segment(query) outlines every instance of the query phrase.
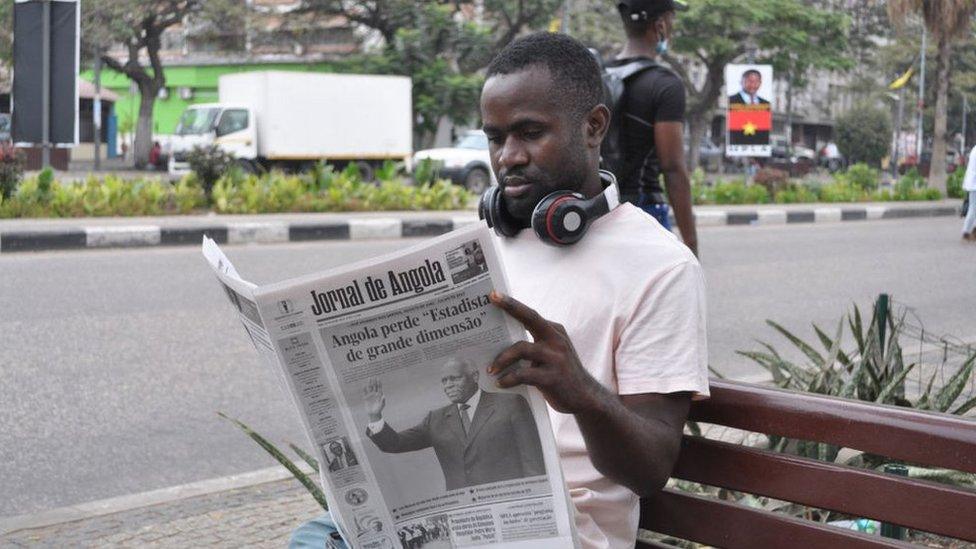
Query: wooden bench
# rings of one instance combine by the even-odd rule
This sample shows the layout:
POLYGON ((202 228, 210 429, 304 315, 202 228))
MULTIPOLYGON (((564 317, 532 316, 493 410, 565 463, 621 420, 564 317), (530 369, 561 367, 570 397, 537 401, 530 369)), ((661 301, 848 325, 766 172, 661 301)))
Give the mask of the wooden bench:
MULTIPOLYGON (((845 513, 976 543, 976 492, 945 485, 686 435, 673 477, 675 478, 845 513)), ((712 380, 710 399, 694 403, 689 418, 694 421, 810 441, 825 442, 915 464, 976 473, 976 420, 782 390, 736 382, 712 380)), ((862 533, 677 490, 667 489, 641 502, 641 527, 655 532, 713 546, 733 548, 804 547, 873 547, 910 546, 904 542, 862 533)))

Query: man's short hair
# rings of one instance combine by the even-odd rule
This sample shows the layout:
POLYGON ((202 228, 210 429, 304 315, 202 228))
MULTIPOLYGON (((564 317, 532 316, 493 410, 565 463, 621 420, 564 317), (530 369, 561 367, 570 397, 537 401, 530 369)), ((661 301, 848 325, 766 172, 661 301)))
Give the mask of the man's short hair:
POLYGON ((553 92, 575 117, 580 118, 603 101, 603 86, 600 67, 588 49, 576 40, 564 34, 545 32, 537 32, 517 39, 505 47, 492 61, 488 67, 486 77, 516 73, 531 67, 544 66, 548 69, 553 82, 553 92))
POLYGON ((659 19, 667 14, 676 10, 678 6, 673 0, 630 0, 617 3, 617 8, 622 20, 627 38, 638 38, 643 36, 659 19))
POLYGON ((751 75, 755 75, 761 79, 762 77, 761 72, 755 69, 751 69, 744 71, 742 74, 742 78, 744 79, 751 75))

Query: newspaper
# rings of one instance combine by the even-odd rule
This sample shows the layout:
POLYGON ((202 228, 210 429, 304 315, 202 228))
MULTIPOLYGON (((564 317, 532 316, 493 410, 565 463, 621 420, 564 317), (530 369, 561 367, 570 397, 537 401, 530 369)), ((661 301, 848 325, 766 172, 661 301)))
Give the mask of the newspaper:
POLYGON ((563 480, 545 401, 535 388, 498 389, 485 369, 499 352, 528 335, 521 326, 488 301, 490 291, 508 292, 505 277, 487 227, 476 226, 456 231, 384 257, 280 283, 260 287, 243 280, 215 242, 205 237, 202 248, 261 358, 273 368, 296 407, 320 467, 320 476, 331 512, 345 540, 357 548, 463 547, 485 545, 515 548, 577 547, 572 508, 563 480))

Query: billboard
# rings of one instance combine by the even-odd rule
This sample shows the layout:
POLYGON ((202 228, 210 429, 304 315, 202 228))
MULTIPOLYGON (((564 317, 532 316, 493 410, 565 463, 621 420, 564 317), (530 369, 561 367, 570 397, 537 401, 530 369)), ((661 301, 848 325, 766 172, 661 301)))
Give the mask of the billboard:
POLYGON ((728 64, 725 69, 725 80, 728 97, 728 107, 726 119, 726 155, 732 157, 771 157, 770 134, 772 130, 772 114, 773 110, 772 97, 773 70, 771 65, 741 64, 728 64))
MULTIPOLYGON (((40 0, 16 0, 14 6, 14 62, 12 96, 12 140, 19 145, 43 144, 43 125, 44 113, 43 86, 45 11, 44 2, 40 0)), ((78 91, 80 15, 78 0, 50 0, 48 24, 50 39, 48 43, 49 59, 49 142, 55 145, 72 146, 78 143, 78 91)))

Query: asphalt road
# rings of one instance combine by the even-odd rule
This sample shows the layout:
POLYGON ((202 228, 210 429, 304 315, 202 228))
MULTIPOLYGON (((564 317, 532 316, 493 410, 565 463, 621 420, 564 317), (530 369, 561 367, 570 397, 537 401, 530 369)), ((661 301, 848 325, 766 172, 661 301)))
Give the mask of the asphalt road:
MULTIPOLYGON (((218 409, 243 420, 275 441, 305 442, 294 413, 271 372, 260 364, 196 248, 144 249, 0 255, 0 495, 0 516, 9 516, 263 468, 275 464, 245 436, 215 414, 218 409)), ((898 302, 912 306, 928 330, 976 341, 976 291, 976 246, 958 240, 958 218, 741 228, 702 228, 700 238, 709 288, 709 337, 711 364, 727 375, 747 379, 761 372, 733 351, 753 347, 755 337, 783 344, 762 321, 768 317, 809 336, 811 320, 832 328, 854 301, 867 308, 877 292, 890 292, 898 302)), ((244 276, 260 284, 311 272, 402 247, 404 240, 373 242, 340 242, 226 247, 227 252, 244 276)))

